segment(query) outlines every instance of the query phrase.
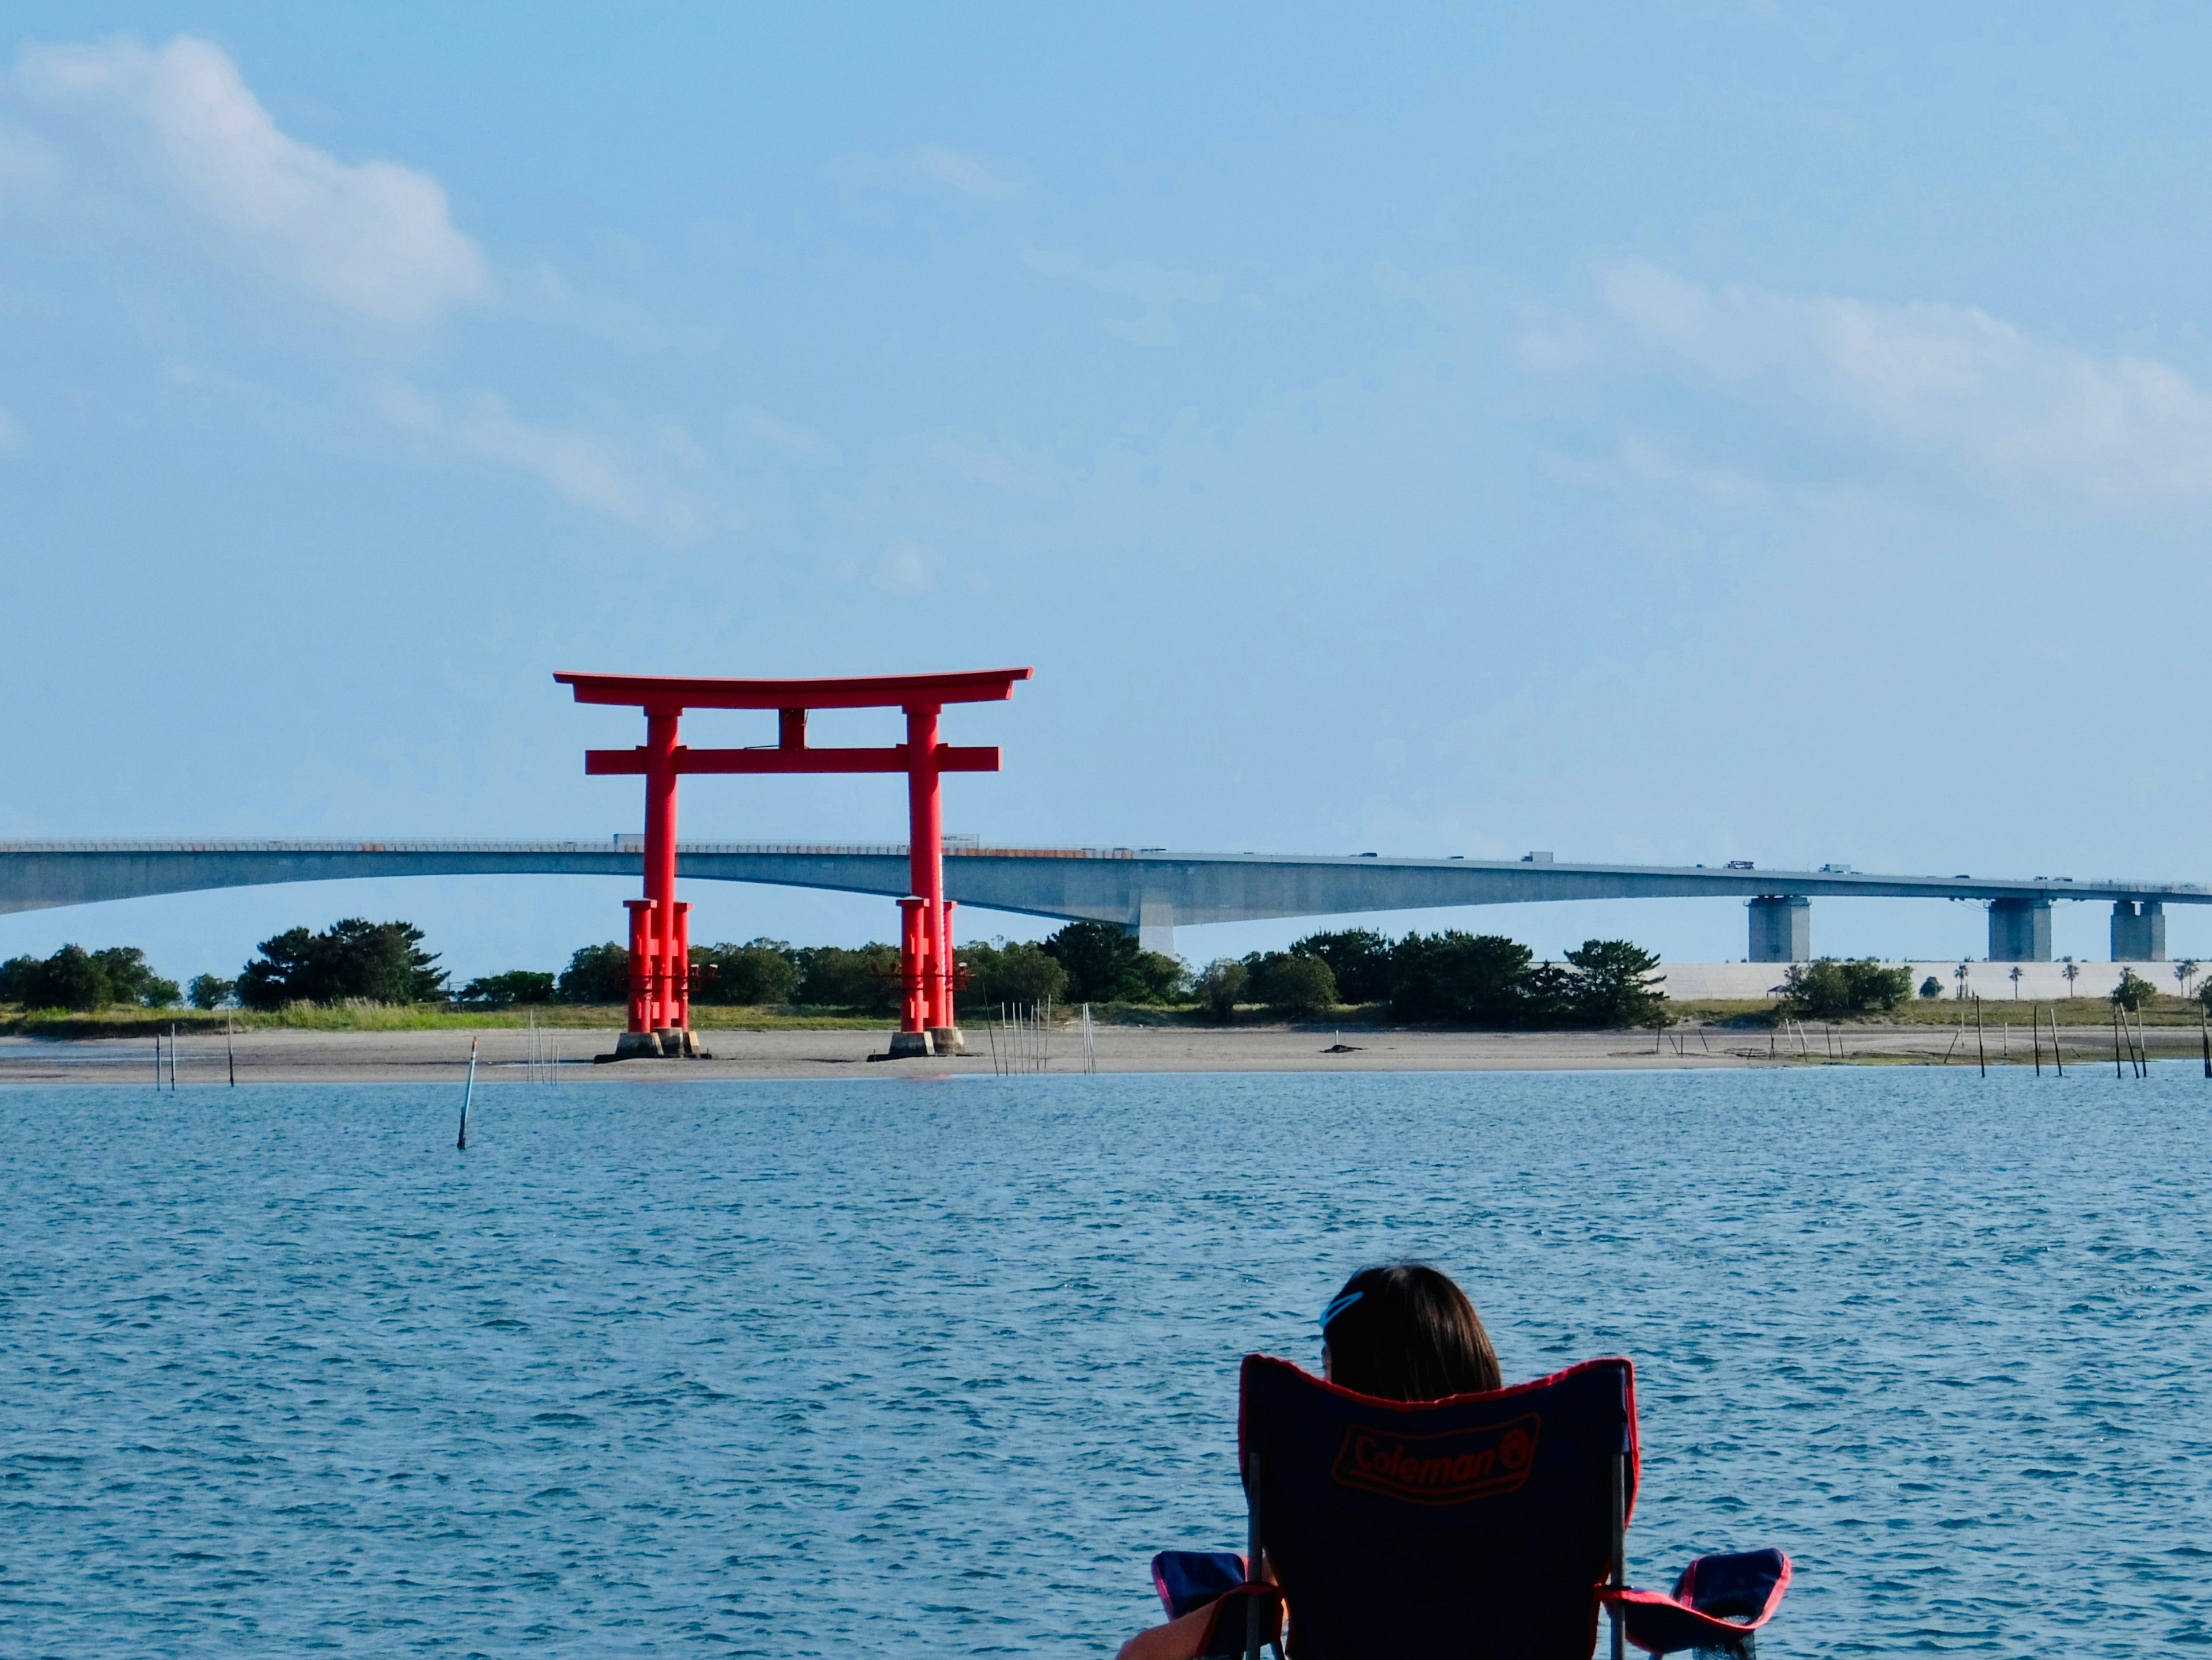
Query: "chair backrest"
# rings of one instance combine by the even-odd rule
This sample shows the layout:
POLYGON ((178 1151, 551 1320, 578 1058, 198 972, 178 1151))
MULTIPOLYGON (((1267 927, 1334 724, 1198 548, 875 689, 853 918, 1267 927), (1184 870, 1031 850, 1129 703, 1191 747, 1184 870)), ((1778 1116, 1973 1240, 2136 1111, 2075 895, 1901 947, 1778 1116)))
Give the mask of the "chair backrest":
POLYGON ((1256 1530, 1284 1584, 1296 1660, 1403 1660, 1403 1657, 1497 1657, 1498 1660, 1586 1660, 1595 1647, 1599 1591, 1613 1566, 1616 1535, 1632 1505, 1638 1464, 1632 1365, 1625 1359, 1595 1359, 1516 1388, 1414 1404, 1384 1401, 1334 1387, 1282 1360, 1251 1354, 1242 1367, 1238 1445, 1256 1530))

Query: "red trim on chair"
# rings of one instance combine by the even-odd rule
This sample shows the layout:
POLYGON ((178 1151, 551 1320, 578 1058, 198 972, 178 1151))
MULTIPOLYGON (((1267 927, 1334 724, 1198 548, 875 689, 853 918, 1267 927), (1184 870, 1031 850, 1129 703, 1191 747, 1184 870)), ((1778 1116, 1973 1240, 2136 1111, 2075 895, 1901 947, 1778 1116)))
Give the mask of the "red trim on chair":
MULTIPOLYGON (((1635 1501, 1640 1491, 1640 1432, 1636 1408, 1634 1365, 1626 1357, 1595 1357, 1549 1375, 1492 1391, 1473 1392, 1421 1402, 1401 1402, 1364 1395, 1312 1375, 1291 1361, 1259 1353, 1246 1355, 1243 1366, 1262 1365, 1283 1368, 1344 1399, 1388 1412, 1413 1412, 1425 1410, 1443 1402, 1503 1402, 1524 1393, 1543 1389, 1580 1372, 1615 1365, 1627 1368, 1626 1410, 1631 1443, 1631 1477, 1626 1521, 1632 1520, 1635 1501)), ((1240 1381, 1237 1438, 1239 1468, 1246 1467, 1246 1434, 1244 1393, 1240 1381)))

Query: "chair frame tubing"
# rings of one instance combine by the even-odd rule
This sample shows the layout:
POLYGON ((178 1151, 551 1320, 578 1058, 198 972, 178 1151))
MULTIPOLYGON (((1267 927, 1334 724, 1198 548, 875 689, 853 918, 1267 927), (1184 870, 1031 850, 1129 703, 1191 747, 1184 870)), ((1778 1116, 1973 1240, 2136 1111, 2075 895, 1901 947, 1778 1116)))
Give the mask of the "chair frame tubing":
MULTIPOLYGON (((1256 1449, 1247 1459, 1248 1507, 1248 1535, 1247 1579, 1255 1584, 1260 1581, 1263 1551, 1261 1526, 1261 1461, 1256 1449)), ((1263 1644, 1263 1612, 1260 1597, 1248 1596, 1245 1643, 1245 1660, 1260 1660, 1263 1644)))

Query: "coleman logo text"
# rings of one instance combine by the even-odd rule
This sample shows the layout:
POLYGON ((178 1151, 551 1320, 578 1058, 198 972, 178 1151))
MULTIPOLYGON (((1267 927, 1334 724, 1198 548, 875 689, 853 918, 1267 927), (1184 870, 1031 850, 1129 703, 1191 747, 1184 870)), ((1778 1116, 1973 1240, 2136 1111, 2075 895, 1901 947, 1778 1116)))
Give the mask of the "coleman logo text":
POLYGON ((1533 1466, 1540 1423, 1540 1414, 1530 1414, 1498 1424, 1443 1435, 1405 1436, 1356 1425, 1348 1426, 1332 1472, 1340 1484, 1418 1504, 1443 1506, 1510 1492, 1523 1484, 1533 1466))

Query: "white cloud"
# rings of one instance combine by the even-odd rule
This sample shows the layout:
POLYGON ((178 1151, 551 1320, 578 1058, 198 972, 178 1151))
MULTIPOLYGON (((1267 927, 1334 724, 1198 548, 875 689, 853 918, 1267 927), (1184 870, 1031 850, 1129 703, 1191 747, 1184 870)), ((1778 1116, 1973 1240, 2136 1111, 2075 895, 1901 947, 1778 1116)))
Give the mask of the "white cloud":
MULTIPOLYGON (((598 436, 532 423, 517 417, 497 395, 482 392, 451 409, 412 386, 388 382, 375 395, 380 411, 394 425, 422 435, 468 455, 509 466, 535 477, 565 500, 672 538, 682 539, 700 529, 702 514, 691 501, 646 476, 619 447, 598 436)), ((678 429, 664 429, 658 443, 665 453, 670 447, 672 433, 695 451, 696 447, 678 429)))
POLYGON ((911 538, 896 538, 888 544, 876 572, 875 586, 892 593, 911 597, 933 590, 943 562, 940 555, 911 538))
POLYGON ((867 155, 849 156, 831 163, 827 171, 830 178, 849 185, 889 187, 911 192, 954 194, 981 201, 1003 202, 1027 194, 1032 185, 1030 171, 1015 163, 964 152, 940 143, 928 143, 888 160, 867 155))
POLYGON ((225 52, 207 42, 183 36, 152 50, 132 40, 28 48, 19 57, 15 80, 33 106, 58 125, 74 119, 70 138, 108 144, 127 167, 141 170, 170 204, 286 279, 353 313, 387 324, 418 323, 488 290, 489 277, 478 246, 451 222, 444 189, 425 173, 390 161, 345 162, 281 131, 225 52))
POLYGON ((762 446, 789 460, 815 467, 834 459, 835 449, 823 436, 807 429, 783 420, 765 410, 751 407, 741 407, 731 412, 731 431, 739 441, 762 446))
POLYGON ((1026 470, 989 445, 951 433, 939 435, 930 446, 932 457, 966 478, 1006 492, 1049 500, 1057 496, 1059 484, 1048 471, 1026 470))
MULTIPOLYGON (((2057 487, 2098 497, 2150 502, 2212 495, 2212 400, 2178 368, 2148 358, 2094 354, 2039 338, 1977 307, 1927 302, 1882 304, 1826 295, 1782 294, 1740 283, 1710 289, 1644 262, 1615 265, 1601 280, 1601 303, 1632 354, 1676 367, 1714 388, 1809 426, 1867 435, 1921 458, 1939 458, 2004 489, 2031 492, 2057 487)), ((1534 368, 1559 356, 1550 342, 1523 343, 1522 360, 1534 368)))
POLYGON ((66 167, 56 149, 32 131, 15 126, 0 126, 0 208, 15 202, 50 198, 59 191, 66 174, 66 167))
POLYGON ((1668 446, 1642 435, 1624 432, 1620 438, 1615 456, 1611 461, 1595 462, 1547 452, 1539 459, 1547 475, 1577 486, 1612 489, 1628 484, 1665 487, 1686 492, 1713 508, 1731 509, 1765 504, 1775 493, 1759 478, 1733 469, 1702 465, 1682 459, 1668 446))
POLYGON ((1175 308, 1182 305, 1218 303, 1224 289, 1221 277, 1178 271, 1141 261, 1121 261, 1098 267, 1066 254, 1033 250, 1024 252, 1024 262, 1039 275, 1077 282, 1102 294, 1133 300, 1144 308, 1137 318, 1109 320, 1105 325, 1110 333, 1139 345, 1169 345, 1176 342, 1175 308))
POLYGON ((927 144, 913 150, 902 159, 903 167, 917 178, 963 194, 989 200, 1005 200, 1021 194, 1028 185, 1025 174, 1018 167, 967 154, 941 144, 927 144))

